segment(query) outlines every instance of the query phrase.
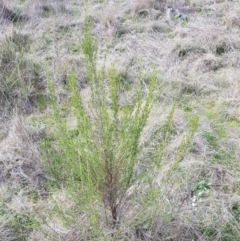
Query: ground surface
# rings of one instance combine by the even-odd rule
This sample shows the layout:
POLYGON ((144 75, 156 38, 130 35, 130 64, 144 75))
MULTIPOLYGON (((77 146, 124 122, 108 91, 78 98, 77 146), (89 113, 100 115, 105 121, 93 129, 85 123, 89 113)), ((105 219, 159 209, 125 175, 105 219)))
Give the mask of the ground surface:
MULTIPOLYGON (((117 0, 111 1, 89 0, 88 11, 91 22, 91 29, 98 45, 98 67, 105 65, 108 70, 113 63, 125 82, 134 87, 140 71, 146 84, 154 68, 157 72, 156 97, 151 114, 141 140, 152 141, 148 139, 155 128, 162 125, 175 99, 177 104, 173 119, 173 133, 168 148, 168 155, 157 175, 155 181, 156 187, 162 188, 162 210, 159 210, 159 218, 152 227, 124 227, 119 240, 240 240, 240 234, 240 110, 240 1, 191 0, 187 1, 117 0), (176 148, 187 131, 189 120, 196 113, 199 117, 199 125, 192 142, 190 151, 179 164, 178 170, 171 179, 163 185, 159 183, 163 174, 169 167, 176 148), (188 20, 168 19, 165 9, 167 4, 180 9, 187 15, 188 20)), ((0 26, 0 71, 0 240, 8 241, 17 240, 86 240, 85 232, 76 225, 65 227, 62 221, 51 212, 64 203, 64 210, 72 210, 73 204, 63 188, 51 193, 45 186, 48 176, 42 164, 40 149, 41 138, 50 135, 49 131, 51 110, 47 85, 48 77, 54 84, 58 102, 71 129, 75 128, 70 111, 68 89, 66 83, 69 70, 74 70, 81 94, 87 102, 89 95, 89 91, 80 44, 82 40, 85 15, 84 2, 79 0, 39 1, 34 0, 18 1, 13 0, 6 3, 8 7, 26 17, 15 23, 3 20, 0 26)), ((131 98, 131 91, 121 94, 121 99, 131 98)), ((101 237, 95 238, 91 240, 111 240, 101 237)), ((80 215, 78 222, 84 222, 84 217, 80 215)), ((143 150, 143 156, 147 153, 152 150, 143 150)))

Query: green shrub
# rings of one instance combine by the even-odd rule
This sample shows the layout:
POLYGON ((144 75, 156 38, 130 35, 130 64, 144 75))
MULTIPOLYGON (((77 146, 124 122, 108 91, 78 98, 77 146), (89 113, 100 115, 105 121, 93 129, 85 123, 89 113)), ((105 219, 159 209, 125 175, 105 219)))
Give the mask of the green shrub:
MULTIPOLYGON (((136 226, 152 216, 155 208, 149 209, 156 200, 159 190, 154 189, 152 184, 154 170, 160 168, 164 154, 170 136, 175 103, 162 129, 163 137, 152 156, 147 168, 140 168, 136 165, 145 160, 139 160, 139 154, 141 150, 139 143, 142 131, 146 125, 151 109, 151 105, 154 99, 154 90, 156 79, 156 74, 154 70, 149 82, 147 94, 142 90, 140 73, 135 98, 123 105, 119 102, 121 91, 125 88, 113 65, 108 72, 103 68, 98 72, 97 67, 97 48, 90 31, 90 25, 88 17, 85 24, 83 41, 81 46, 87 71, 88 82, 91 90, 90 103, 85 103, 79 93, 74 73, 69 75, 68 81, 71 98, 71 104, 77 123, 76 130, 69 130, 55 99, 56 94, 52 82, 48 80, 49 89, 54 121, 54 141, 43 140, 43 151, 46 168, 59 186, 63 185, 68 190, 79 209, 87 215, 92 235, 98 235, 103 227, 118 229, 125 218, 127 207, 132 206, 129 202, 133 195, 129 194, 129 188, 135 187, 134 195, 138 195, 137 201, 139 208, 138 216, 134 221, 136 226)), ((176 151, 176 159, 168 173, 175 169, 179 163, 189 150, 190 142, 196 130, 198 118, 194 117, 191 122, 192 127, 176 151)), ((159 133, 158 129, 154 134, 159 133)))

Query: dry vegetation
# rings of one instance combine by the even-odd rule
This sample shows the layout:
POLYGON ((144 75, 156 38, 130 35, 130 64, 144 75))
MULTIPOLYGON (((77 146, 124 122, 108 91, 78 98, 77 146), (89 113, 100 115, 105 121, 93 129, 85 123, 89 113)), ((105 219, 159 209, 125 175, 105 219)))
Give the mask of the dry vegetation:
MULTIPOLYGON (((47 84, 47 78, 51 79, 54 85, 61 114, 65 119, 70 130, 74 132, 76 125, 71 109, 67 80, 69 73, 74 70, 79 90, 84 102, 88 103, 90 96, 89 87, 84 66, 81 45, 85 15, 84 0, 10 0, 5 2, 9 10, 17 16, 16 21, 2 15, 0 2, 0 197, 0 240, 9 241, 62 240, 66 241, 81 240, 170 240, 194 241, 221 240, 227 241, 240 240, 240 53, 240 2, 236 0, 183 0, 179 1, 169 0, 88 0, 88 7, 91 23, 91 29, 98 45, 98 67, 105 65, 107 71, 113 62, 122 81, 128 87, 128 91, 121 93, 119 102, 123 104, 133 99, 133 93, 137 83, 137 77, 141 72, 144 92, 154 67, 157 73, 157 82, 155 90, 155 99, 147 125, 144 129, 139 143, 143 148, 138 158, 146 161, 144 168, 151 160, 151 150, 161 135, 150 138, 157 128, 162 126, 176 97, 177 105, 173 116, 172 131, 161 169, 155 171, 154 187, 159 190, 155 205, 148 213, 156 212, 146 223, 136 223, 138 208, 142 200, 134 200, 132 206, 127 209, 123 223, 115 232, 101 224, 99 228, 104 229, 102 236, 89 237, 88 232, 91 227, 85 215, 78 210, 75 203, 63 187, 55 184, 43 167, 40 144, 43 137, 53 141, 54 125, 51 118, 52 113, 47 84), (187 132, 189 121, 194 114, 199 115, 199 126, 193 138, 189 152, 169 176, 168 171, 171 167, 176 149, 187 132), (167 18, 165 8, 167 4, 180 9, 187 15, 188 21, 167 18), (145 142, 150 144, 146 149, 145 142)), ((103 212, 99 203, 95 203, 99 213, 103 212)), ((134 197, 134 186, 127 191, 134 197)))

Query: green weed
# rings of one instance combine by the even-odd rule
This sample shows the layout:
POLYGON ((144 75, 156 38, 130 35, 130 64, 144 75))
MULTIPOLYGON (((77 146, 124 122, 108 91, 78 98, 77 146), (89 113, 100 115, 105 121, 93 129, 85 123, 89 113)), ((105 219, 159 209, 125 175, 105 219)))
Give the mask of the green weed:
MULTIPOLYGON (((103 68, 97 70, 97 47, 90 31, 90 23, 87 16, 85 24, 83 41, 81 47, 84 57, 84 61, 87 72, 87 77, 91 92, 90 102, 86 104, 80 96, 74 73, 70 74, 68 78, 68 84, 71 97, 71 107, 77 122, 75 130, 68 130, 66 120, 62 118, 61 111, 55 100, 55 90, 49 77, 48 84, 54 123, 54 140, 43 140, 42 147, 45 164, 47 170, 55 180, 56 185, 63 186, 68 190, 79 210, 87 215, 89 224, 92 227, 90 231, 91 237, 101 235, 104 228, 118 229, 123 221, 127 223, 127 211, 130 206, 139 208, 137 217, 131 221, 133 226, 137 226, 144 222, 149 222, 157 209, 156 200, 160 191, 151 185, 154 178, 153 174, 156 168, 161 168, 166 149, 172 130, 172 120, 176 102, 172 106, 170 113, 163 127, 152 134, 157 135, 161 130, 164 136, 153 152, 151 160, 147 168, 139 169, 136 164, 145 160, 139 160, 140 147, 139 140, 149 117, 154 97, 155 82, 157 77, 154 70, 148 82, 148 93, 143 92, 141 71, 139 75, 135 97, 130 103, 120 104, 120 96, 122 91, 126 91, 122 82, 121 75, 117 74, 113 64, 108 72, 103 68), (132 199, 133 194, 128 194, 129 188, 136 186, 134 193, 137 198, 137 205, 132 199)), ((190 150, 190 144, 198 125, 198 116, 193 116, 189 121, 189 129, 176 151, 174 161, 167 175, 168 178, 171 173, 177 169, 179 163, 190 150)), ((59 210, 60 215, 65 213, 59 210)))

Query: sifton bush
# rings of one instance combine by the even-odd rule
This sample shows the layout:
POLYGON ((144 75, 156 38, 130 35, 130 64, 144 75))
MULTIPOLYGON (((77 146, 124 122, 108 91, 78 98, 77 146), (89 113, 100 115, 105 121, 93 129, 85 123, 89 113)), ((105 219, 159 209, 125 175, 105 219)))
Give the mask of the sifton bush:
MULTIPOLYGON (((84 29, 84 34, 81 47, 84 55, 84 61, 87 72, 87 77, 91 91, 91 97, 89 103, 84 102, 79 93, 74 73, 69 76, 69 90, 71 94, 71 106, 77 121, 77 127, 74 133, 67 128, 66 121, 62 118, 60 109, 55 100, 55 92, 50 79, 48 83, 54 120, 55 134, 54 141, 45 140, 43 146, 45 163, 48 171, 57 183, 61 183, 70 193, 77 206, 88 218, 91 236, 103 235, 101 229, 113 229, 118 230, 122 224, 122 220, 126 220, 127 212, 131 212, 130 208, 133 195, 129 189, 133 187, 135 196, 140 194, 137 218, 130 218, 137 225, 150 217, 155 208, 149 209, 155 201, 159 190, 154 189, 151 184, 153 179, 152 174, 156 168, 161 168, 161 163, 171 131, 171 126, 175 105, 174 104, 167 120, 162 129, 163 137, 157 148, 152 160, 147 169, 142 169, 137 167, 140 152, 139 141, 142 132, 147 123, 154 97, 153 93, 156 80, 156 74, 153 70, 147 93, 143 92, 141 84, 141 78, 139 78, 134 100, 123 105, 119 102, 121 92, 124 87, 113 65, 108 72, 103 68, 98 72, 96 64, 97 56, 97 48, 90 31, 90 22, 87 16, 84 29), (145 183, 144 193, 140 191, 141 183, 145 183)), ((188 151, 189 145, 197 126, 197 118, 195 117, 192 128, 176 152, 176 158, 172 170, 188 151)), ((111 232, 110 238, 114 236, 111 232)))

